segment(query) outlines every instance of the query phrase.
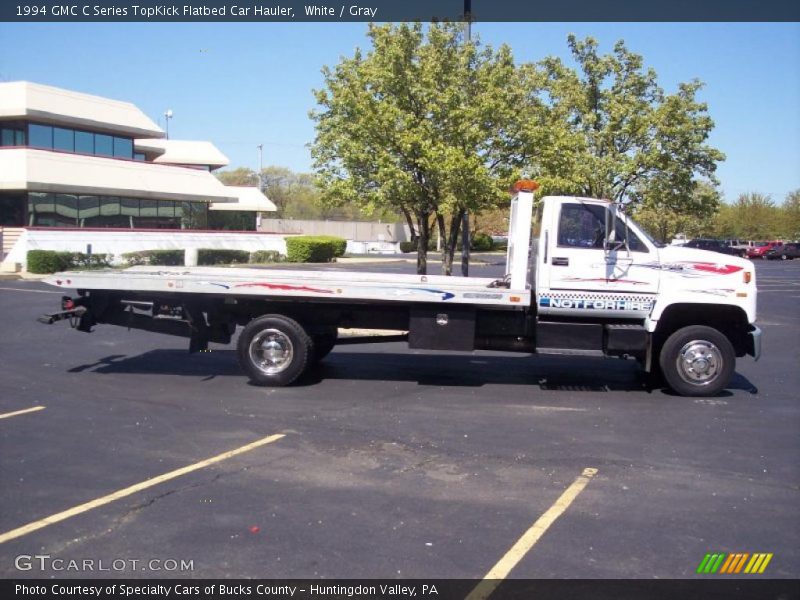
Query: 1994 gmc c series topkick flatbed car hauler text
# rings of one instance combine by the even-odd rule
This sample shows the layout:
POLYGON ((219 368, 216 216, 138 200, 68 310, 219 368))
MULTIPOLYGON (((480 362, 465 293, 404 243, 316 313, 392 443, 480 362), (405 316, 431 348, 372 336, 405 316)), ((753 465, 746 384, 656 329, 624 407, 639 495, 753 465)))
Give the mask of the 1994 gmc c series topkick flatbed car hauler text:
POLYGON ((754 268, 748 260, 695 249, 658 246, 616 205, 604 200, 573 197, 544 197, 533 212, 535 182, 519 182, 512 200, 506 276, 502 279, 241 268, 134 267, 126 270, 58 273, 44 280, 51 285, 78 290, 77 298, 63 297, 62 311, 39 319, 48 323, 69 317, 80 331, 89 332, 95 324, 104 323, 190 337, 190 351, 204 350, 209 342, 229 343, 238 325, 243 327, 237 346, 239 362, 252 381, 265 385, 288 385, 335 346, 339 326, 406 331, 410 348, 465 351, 479 349, 573 356, 610 356, 637 359, 649 373, 660 369, 670 388, 685 396, 715 395, 730 383, 737 355, 759 357, 761 332, 756 325, 756 285, 754 268))

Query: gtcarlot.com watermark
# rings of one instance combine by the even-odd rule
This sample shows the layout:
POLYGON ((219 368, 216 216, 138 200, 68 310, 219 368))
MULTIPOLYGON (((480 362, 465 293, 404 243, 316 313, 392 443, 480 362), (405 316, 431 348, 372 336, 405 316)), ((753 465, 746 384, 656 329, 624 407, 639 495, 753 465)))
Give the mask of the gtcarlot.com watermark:
POLYGON ((168 572, 181 572, 194 571, 194 561, 185 559, 161 558, 144 559, 124 558, 113 558, 109 559, 97 558, 88 558, 70 559, 54 557, 49 554, 22 554, 15 557, 14 564, 15 568, 20 571, 114 572, 137 571, 168 572))

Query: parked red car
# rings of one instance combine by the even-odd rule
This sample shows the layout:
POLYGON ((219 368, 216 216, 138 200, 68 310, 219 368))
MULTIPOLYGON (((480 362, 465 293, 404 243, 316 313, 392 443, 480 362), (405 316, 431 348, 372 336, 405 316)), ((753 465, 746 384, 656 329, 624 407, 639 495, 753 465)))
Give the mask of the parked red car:
POLYGON ((769 242, 757 242, 754 247, 748 248, 747 253, 747 257, 752 259, 755 258, 766 258, 766 253, 771 250, 780 248, 784 243, 780 241, 773 241, 769 242))

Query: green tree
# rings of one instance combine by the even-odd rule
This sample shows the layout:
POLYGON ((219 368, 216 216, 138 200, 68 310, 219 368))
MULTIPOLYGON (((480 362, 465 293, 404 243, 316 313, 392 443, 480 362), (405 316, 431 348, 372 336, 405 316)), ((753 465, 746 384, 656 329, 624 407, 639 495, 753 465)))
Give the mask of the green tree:
POLYGON ((689 238, 699 237, 711 234, 715 223, 715 218, 721 206, 721 199, 718 189, 714 186, 705 182, 700 182, 696 186, 690 197, 679 202, 674 202, 670 195, 654 195, 647 201, 636 206, 633 211, 634 216, 656 239, 667 244, 677 233, 683 233, 689 238))
POLYGON ((796 240, 800 239, 800 188, 789 193, 783 203, 781 209, 782 213, 781 220, 782 225, 780 235, 788 240, 796 240))
POLYGON ((741 236, 740 228, 734 207, 727 203, 723 202, 720 207, 711 224, 710 231, 710 235, 715 238, 722 239, 746 239, 741 236))
POLYGON ((737 238, 752 240, 763 240, 772 239, 777 236, 780 217, 780 210, 775 205, 770 196, 756 192, 748 192, 740 195, 732 206, 732 212, 734 219, 737 238))
POLYGON ((315 187, 313 175, 305 173, 296 173, 288 168, 279 166, 269 166, 262 169, 261 176, 264 185, 263 192, 277 206, 276 217, 308 218, 319 218, 321 211, 318 199, 319 195, 315 187), (297 213, 303 213, 304 216, 300 217, 297 213))
MULTIPOLYGON (((550 135, 549 144, 537 157, 536 171, 544 192, 572 194, 626 201, 649 207, 651 212, 669 211, 677 221, 680 215, 696 215, 698 210, 714 209, 714 195, 705 187, 698 190, 699 181, 704 180, 713 187, 716 163, 725 159, 721 152, 706 143, 714 125, 707 113, 707 106, 696 98, 702 84, 697 80, 679 85, 675 94, 668 94, 658 85, 656 72, 651 68, 645 69, 642 57, 628 50, 624 41, 618 41, 610 55, 600 55, 597 41, 590 37, 580 41, 571 34, 567 40, 578 70, 568 67, 558 58, 551 57, 526 68, 538 73, 529 79, 540 86, 547 99, 550 135)), ((673 227, 663 220, 659 226, 664 234, 673 227)))
POLYGON ((357 49, 352 58, 344 58, 334 68, 323 68, 324 88, 314 91, 319 108, 310 113, 316 124, 316 137, 311 147, 325 202, 336 205, 354 203, 366 210, 387 209, 403 215, 418 237, 417 273, 427 273, 427 244, 435 223, 444 238, 442 272, 450 274, 464 210, 476 211, 506 200, 508 186, 527 157, 532 141, 518 125, 535 119, 533 108, 539 106, 539 99, 529 97, 520 81, 509 47, 503 46, 496 50, 463 41, 461 25, 442 23, 424 27, 419 24, 370 25, 368 35, 373 47, 367 54, 357 49))
POLYGON ((258 183, 258 178, 257 174, 254 170, 244 167, 240 167, 235 169, 227 171, 219 171, 215 173, 218 179, 225 185, 244 186, 256 186, 258 183))

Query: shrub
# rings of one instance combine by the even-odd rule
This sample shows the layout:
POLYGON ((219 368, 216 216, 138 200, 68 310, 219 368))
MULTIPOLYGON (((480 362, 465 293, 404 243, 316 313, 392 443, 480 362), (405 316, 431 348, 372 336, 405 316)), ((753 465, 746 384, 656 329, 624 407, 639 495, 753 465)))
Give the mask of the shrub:
POLYGON ((251 263, 267 263, 284 262, 284 256, 280 252, 272 250, 259 250, 251 253, 249 261, 251 263))
POLYGON ((198 265, 212 265, 225 264, 246 263, 249 261, 250 255, 248 251, 241 250, 219 249, 198 249, 198 265))
POLYGON ((109 254, 88 254, 77 252, 42 250, 30 250, 27 254, 27 270, 31 273, 44 274, 73 269, 85 269, 104 268, 109 266, 109 254))
POLYGON ((341 257, 345 254, 347 246, 347 240, 336 236, 320 235, 316 236, 309 236, 321 241, 327 241, 333 243, 334 253, 333 257, 341 257))
POLYGON ((492 250, 494 245, 492 238, 487 233, 477 232, 471 239, 471 244, 470 245, 472 250, 475 251, 483 252, 492 250))
POLYGON ((71 267, 71 261, 72 253, 68 252, 61 252, 46 250, 29 250, 27 253, 27 269, 30 273, 45 274, 66 270, 71 267))
POLYGON ((152 250, 148 250, 132 252, 123 254, 122 256, 129 266, 147 265, 164 266, 179 266, 184 265, 185 253, 183 249, 156 249, 152 250))
POLYGON ((401 252, 406 253, 411 253, 417 251, 417 245, 416 241, 404 241, 400 243, 400 248, 401 252))
POLYGON ((290 262, 330 262, 336 255, 336 253, 340 246, 336 240, 342 238, 333 238, 330 236, 297 236, 286 238, 287 252, 287 260, 290 262))

